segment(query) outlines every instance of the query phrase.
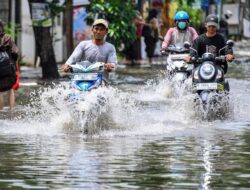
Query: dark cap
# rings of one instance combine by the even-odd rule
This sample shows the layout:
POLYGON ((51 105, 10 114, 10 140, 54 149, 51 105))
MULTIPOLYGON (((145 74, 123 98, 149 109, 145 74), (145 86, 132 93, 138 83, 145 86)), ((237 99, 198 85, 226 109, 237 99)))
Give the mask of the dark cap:
POLYGON ((207 16, 205 21, 206 21, 207 26, 215 26, 217 29, 219 26, 218 17, 215 15, 211 14, 207 16))

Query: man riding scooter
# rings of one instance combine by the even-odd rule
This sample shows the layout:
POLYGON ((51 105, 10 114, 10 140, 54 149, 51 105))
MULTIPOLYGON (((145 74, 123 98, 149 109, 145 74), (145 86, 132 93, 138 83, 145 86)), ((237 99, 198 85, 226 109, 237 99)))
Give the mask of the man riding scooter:
POLYGON ((77 63, 75 62, 88 61, 94 64, 96 62, 101 62, 105 63, 104 81, 108 81, 109 77, 109 73, 107 73, 116 67, 117 61, 116 51, 114 45, 105 41, 105 36, 107 35, 108 31, 108 23, 106 20, 102 19, 98 19, 93 22, 92 29, 93 39, 91 40, 84 41, 80 42, 73 52, 72 54, 63 66, 63 71, 68 72, 70 68, 70 65, 77 63))
MULTIPOLYGON (((220 34, 217 31, 219 27, 218 17, 215 15, 210 14, 206 18, 206 24, 205 24, 207 31, 206 33, 202 34, 197 38, 196 38, 194 42, 193 47, 197 52, 191 50, 190 55, 185 58, 186 62, 190 62, 192 61, 192 57, 201 57, 204 53, 208 52, 214 54, 215 57, 220 55, 219 54, 219 50, 226 46, 226 41, 224 37, 220 34)), ((225 55, 225 57, 226 61, 231 61, 234 59, 233 52, 232 48, 225 48, 221 53, 221 55, 225 55)), ((227 62, 220 62, 221 63, 217 63, 223 68, 225 74, 227 73, 228 67, 227 62)))

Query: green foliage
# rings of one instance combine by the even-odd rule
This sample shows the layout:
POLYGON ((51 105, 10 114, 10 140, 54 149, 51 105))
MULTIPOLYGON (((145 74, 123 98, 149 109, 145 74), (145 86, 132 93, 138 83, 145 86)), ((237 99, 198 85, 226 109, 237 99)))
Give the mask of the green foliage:
POLYGON ((72 9, 72 6, 67 6, 68 3, 72 1, 69 0, 65 0, 61 5, 60 0, 53 0, 48 2, 51 12, 51 17, 53 18, 57 16, 62 12, 69 9, 72 9))
POLYGON ((16 29, 18 26, 16 23, 12 22, 13 23, 6 24, 4 27, 4 31, 5 33, 10 35, 12 38, 13 39, 15 39, 16 35, 17 37, 16 29))
POLYGON ((184 4, 190 5, 196 1, 194 0, 177 0, 178 4, 181 6, 184 4))
POLYGON ((132 0, 125 0, 127 1, 121 0, 91 0, 89 5, 87 5, 86 9, 89 14, 88 15, 87 22, 90 26, 92 24, 95 18, 103 18, 109 21, 109 30, 108 41, 114 44, 117 49, 119 48, 122 43, 127 47, 128 47, 130 43, 136 39, 136 26, 134 22, 134 19, 136 14, 136 10, 133 4, 132 0))

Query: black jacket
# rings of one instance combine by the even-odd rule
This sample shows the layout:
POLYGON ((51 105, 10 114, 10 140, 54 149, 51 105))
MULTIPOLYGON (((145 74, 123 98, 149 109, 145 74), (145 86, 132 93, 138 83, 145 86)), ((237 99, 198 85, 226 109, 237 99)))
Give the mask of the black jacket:
MULTIPOLYGON (((215 36, 211 37, 207 37, 207 35, 205 34, 203 34, 196 38, 194 42, 193 47, 198 52, 198 56, 194 51, 191 50, 190 53, 192 57, 195 56, 201 57, 204 53, 209 52, 214 54, 215 56, 219 56, 219 50, 224 47, 225 47, 226 43, 226 42, 225 38, 220 34, 218 32, 215 36)), ((221 51, 221 55, 232 54, 233 54, 233 52, 232 48, 226 48, 225 50, 221 51)))
MULTIPOLYGON (((233 49, 231 48, 227 48, 221 51, 219 55, 219 50, 224 47, 226 46, 226 41, 224 37, 220 34, 218 32, 215 36, 211 37, 207 37, 207 35, 205 34, 203 34, 196 38, 194 42, 193 47, 197 52, 197 55, 195 51, 191 50, 190 51, 190 55, 193 57, 197 57, 198 55, 199 59, 203 54, 207 52, 212 53, 216 56, 215 57, 222 55, 233 54, 233 49)), ((227 62, 217 62, 216 64, 220 65, 224 71, 224 73, 228 73, 227 72, 228 67, 227 62)))

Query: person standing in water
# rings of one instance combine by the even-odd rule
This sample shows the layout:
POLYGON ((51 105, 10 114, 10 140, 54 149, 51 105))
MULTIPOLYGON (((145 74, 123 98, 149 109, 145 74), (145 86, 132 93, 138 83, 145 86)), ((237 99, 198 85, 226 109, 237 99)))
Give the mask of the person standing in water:
POLYGON ((15 97, 14 90, 17 90, 19 86, 19 74, 16 62, 17 62, 18 58, 18 49, 16 45, 10 36, 4 33, 4 26, 1 20, 0 21, 0 110, 2 110, 4 105, 3 92, 7 92, 8 94, 8 98, 9 106, 11 110, 14 108, 15 102, 15 97))

